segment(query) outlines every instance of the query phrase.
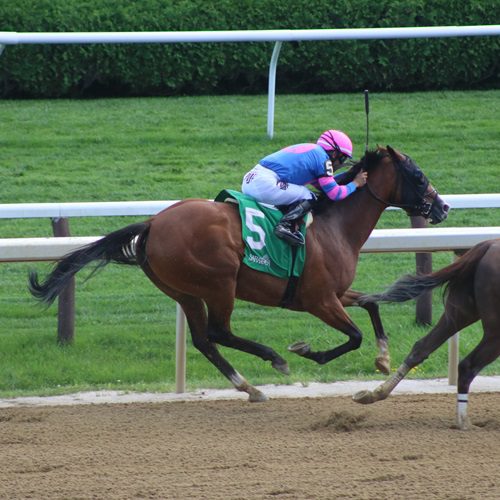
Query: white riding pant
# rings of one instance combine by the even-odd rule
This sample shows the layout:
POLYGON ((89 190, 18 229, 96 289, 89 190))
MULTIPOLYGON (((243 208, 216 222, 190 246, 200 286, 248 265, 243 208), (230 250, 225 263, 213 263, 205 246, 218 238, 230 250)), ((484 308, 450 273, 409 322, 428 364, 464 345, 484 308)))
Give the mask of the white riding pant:
POLYGON ((301 185, 297 185, 281 181, 275 172, 259 164, 258 164, 244 176, 241 189, 244 194, 250 196, 263 203, 274 205, 288 205, 306 199, 312 199, 314 194, 306 187, 301 185))

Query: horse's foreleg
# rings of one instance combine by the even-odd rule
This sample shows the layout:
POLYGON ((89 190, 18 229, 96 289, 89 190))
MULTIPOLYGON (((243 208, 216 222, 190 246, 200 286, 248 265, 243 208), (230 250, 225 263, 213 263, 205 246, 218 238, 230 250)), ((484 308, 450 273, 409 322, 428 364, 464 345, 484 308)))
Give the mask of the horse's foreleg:
POLYGON ((297 342, 288 347, 289 351, 314 361, 320 364, 324 364, 350 351, 357 349, 361 345, 362 337, 361 332, 346 313, 340 301, 335 297, 334 303, 329 304, 324 302, 315 305, 308 311, 323 321, 330 326, 340 331, 348 336, 349 340, 345 343, 333 349, 326 351, 313 352, 308 344, 304 342, 297 342))
POLYGON ((192 336, 193 340, 193 344, 198 350, 204 354, 207 358, 223 375, 227 377, 238 391, 245 392, 249 395, 249 402, 260 402, 267 401, 267 396, 247 382, 245 378, 232 367, 219 352, 216 345, 204 338, 200 338, 196 336, 192 336))
POLYGON ((410 369, 404 362, 398 369, 389 379, 372 391, 367 390, 359 391, 353 396, 353 400, 358 403, 365 404, 369 404, 386 399, 393 390, 406 375, 410 369))
POLYGON ((245 378, 234 369, 223 357, 219 352, 216 345, 213 340, 215 339, 228 338, 230 317, 233 309, 234 299, 224 294, 219 294, 219 296, 215 293, 206 301, 208 310, 208 317, 207 326, 203 333, 198 331, 194 334, 192 333, 193 343, 233 384, 237 390, 248 393, 250 402, 259 402, 266 401, 267 397, 260 391, 247 382, 245 378))
POLYGON ((208 324, 205 309, 201 299, 190 297, 189 300, 179 300, 187 319, 194 347, 200 351, 224 376, 230 380, 237 390, 248 393, 250 402, 259 402, 266 401, 267 397, 260 391, 248 383, 225 359, 218 350, 216 345, 209 340, 207 333, 214 330, 212 328, 208 328, 208 324))
POLYGON ((466 430, 472 427, 470 420, 467 413, 469 387, 476 375, 486 366, 497 359, 500 355, 500 339, 497 325, 492 331, 485 323, 484 328, 484 336, 474 350, 461 361, 458 368, 457 407, 457 427, 462 430, 466 430))
MULTIPOLYGON (((495 267, 490 265, 479 266, 475 276, 475 301, 465 300, 461 303, 474 304, 469 306, 469 323, 481 319, 483 328, 483 336, 478 344, 460 363, 458 367, 457 402, 457 427, 464 430, 471 428, 471 423, 467 414, 469 388, 473 380, 481 370, 500 356, 500 312, 499 308, 500 300, 500 268, 497 261, 497 271, 495 276, 495 267)), ((451 291, 448 300, 454 299, 451 291)))
POLYGON ((388 345, 388 339, 385 333, 379 312, 379 305, 375 302, 368 302, 361 305, 357 303, 357 299, 364 293, 353 290, 347 290, 341 298, 341 302, 344 307, 357 306, 361 307, 368 312, 374 331, 379 352, 375 360, 375 364, 376 368, 386 375, 390 375, 390 355, 388 345))
POLYGON ((387 398, 392 391, 411 369, 423 362, 426 358, 456 332, 445 315, 440 318, 438 323, 428 334, 417 341, 403 363, 398 369, 396 373, 373 391, 360 391, 353 396, 353 401, 363 404, 370 404, 387 398))
POLYGON ((254 355, 265 361, 270 361, 273 368, 286 375, 290 374, 289 368, 287 362, 270 347, 236 336, 230 331, 223 328, 210 328, 208 334, 209 341, 254 355))
POLYGON ((396 373, 373 391, 360 391, 353 396, 353 401, 363 404, 369 404, 386 399, 393 390, 412 368, 420 364, 458 330, 463 328, 472 322, 464 307, 461 311, 455 310, 453 315, 448 310, 443 314, 436 325, 428 334, 417 341, 403 363, 398 369, 396 373))

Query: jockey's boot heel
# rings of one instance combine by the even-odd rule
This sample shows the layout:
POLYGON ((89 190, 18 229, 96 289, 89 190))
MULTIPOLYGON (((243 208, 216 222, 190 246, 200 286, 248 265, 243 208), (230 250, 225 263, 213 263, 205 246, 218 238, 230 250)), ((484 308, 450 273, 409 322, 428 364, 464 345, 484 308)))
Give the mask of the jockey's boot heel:
POLYGON ((303 200, 283 216, 276 226, 274 232, 277 237, 284 240, 292 246, 299 246, 304 245, 305 241, 303 234, 298 230, 294 231, 293 228, 296 224, 295 223, 310 211, 313 207, 313 200, 303 200))

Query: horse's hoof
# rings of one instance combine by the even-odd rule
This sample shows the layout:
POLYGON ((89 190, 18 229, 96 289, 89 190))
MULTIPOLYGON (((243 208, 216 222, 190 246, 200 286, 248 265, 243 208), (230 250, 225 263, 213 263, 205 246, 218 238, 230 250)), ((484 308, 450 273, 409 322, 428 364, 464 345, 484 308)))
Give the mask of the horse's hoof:
POLYGON ((364 390, 356 393, 352 398, 354 402, 362 404, 371 404, 375 402, 376 402, 376 400, 372 391, 364 390))
POLYGON ((390 373, 390 359, 385 357, 377 357, 375 361, 375 366, 379 371, 385 375, 389 375, 390 373))
POLYGON ((277 363, 279 362, 273 362, 272 365, 273 368, 282 373, 285 375, 290 375, 290 371, 287 363, 285 362, 277 363))
POLYGON ((288 351, 289 351, 301 356, 307 355, 311 350, 310 345, 307 343, 302 341, 298 341, 288 347, 288 351))
POLYGON ((470 420, 467 416, 463 417, 457 416, 457 419, 456 426, 453 426, 454 428, 459 430, 466 431, 470 430, 474 427, 473 426, 470 420))
POLYGON ((269 399, 268 398, 265 394, 260 391, 256 389, 253 389, 249 394, 249 402, 265 402, 269 399))

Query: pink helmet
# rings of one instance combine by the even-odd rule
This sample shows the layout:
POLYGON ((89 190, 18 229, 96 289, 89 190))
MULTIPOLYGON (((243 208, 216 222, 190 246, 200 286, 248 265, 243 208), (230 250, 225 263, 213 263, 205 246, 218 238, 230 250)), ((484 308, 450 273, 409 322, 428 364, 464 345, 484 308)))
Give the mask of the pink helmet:
POLYGON ((346 134, 341 131, 331 129, 326 131, 321 135, 317 141, 318 146, 319 145, 326 151, 338 150, 350 158, 352 158, 353 148, 352 143, 350 139, 346 134))

